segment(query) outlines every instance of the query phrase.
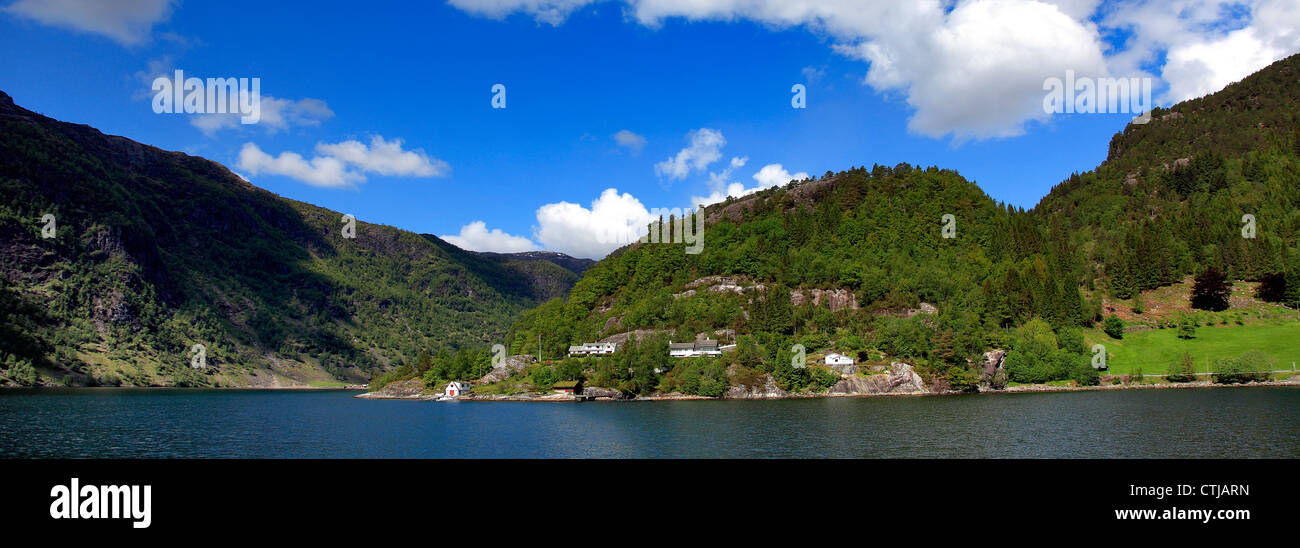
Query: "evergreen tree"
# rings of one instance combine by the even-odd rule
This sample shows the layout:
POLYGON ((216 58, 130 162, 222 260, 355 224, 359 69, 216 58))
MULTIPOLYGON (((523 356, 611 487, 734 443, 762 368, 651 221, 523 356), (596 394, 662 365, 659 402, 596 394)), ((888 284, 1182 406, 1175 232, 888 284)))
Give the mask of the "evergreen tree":
POLYGON ((1226 310, 1229 306, 1229 299, 1231 288, 1224 274, 1215 268, 1211 267, 1204 270, 1195 278, 1191 298, 1192 308, 1214 311, 1226 310))

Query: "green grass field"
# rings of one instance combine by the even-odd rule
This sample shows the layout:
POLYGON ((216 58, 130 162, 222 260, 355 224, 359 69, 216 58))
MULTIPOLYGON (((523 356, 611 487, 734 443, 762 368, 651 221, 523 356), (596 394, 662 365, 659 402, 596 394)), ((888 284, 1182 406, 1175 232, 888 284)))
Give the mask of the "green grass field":
POLYGON ((1197 372, 1206 372, 1207 357, 1211 366, 1216 358, 1237 357, 1250 350, 1259 350, 1274 359, 1271 370, 1292 369, 1292 363, 1300 361, 1300 321, 1283 321, 1250 323, 1241 325, 1198 327, 1195 338, 1187 340, 1177 338, 1177 329, 1161 329, 1127 333, 1122 340, 1113 339, 1096 329, 1089 330, 1084 334, 1088 345, 1099 343, 1107 346, 1109 374, 1126 375, 1136 366, 1146 375, 1167 373, 1170 365, 1182 357, 1184 352, 1191 353, 1197 372))

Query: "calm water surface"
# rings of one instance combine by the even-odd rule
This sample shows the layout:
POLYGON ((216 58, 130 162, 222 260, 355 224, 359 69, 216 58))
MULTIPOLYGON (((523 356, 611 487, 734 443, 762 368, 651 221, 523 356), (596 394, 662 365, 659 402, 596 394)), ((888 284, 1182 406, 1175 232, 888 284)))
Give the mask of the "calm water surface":
POLYGON ((238 457, 271 458, 350 457, 502 457, 531 458, 630 457, 1138 457, 1300 458, 1300 387, 1255 387, 1240 388, 799 400, 592 403, 428 402, 353 399, 354 391, 278 391, 143 389, 0 390, 0 457, 238 457))

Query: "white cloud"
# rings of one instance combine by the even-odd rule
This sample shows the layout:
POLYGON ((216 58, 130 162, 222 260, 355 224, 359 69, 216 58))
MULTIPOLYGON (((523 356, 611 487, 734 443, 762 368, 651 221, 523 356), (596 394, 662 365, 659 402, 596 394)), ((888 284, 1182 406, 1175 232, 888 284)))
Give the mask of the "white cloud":
POLYGON ((218 130, 257 127, 265 129, 267 133, 273 134, 297 126, 318 126, 324 121, 333 117, 334 113, 322 99, 306 98, 295 101, 268 96, 261 97, 260 106, 260 121, 256 124, 243 124, 239 121, 242 115, 238 113, 224 114, 202 114, 191 117, 191 124, 209 136, 213 136, 218 130))
POLYGON ((366 180, 365 173, 404 177, 428 177, 443 176, 450 172, 450 166, 444 161, 430 157, 421 149, 402 151, 402 139, 385 141, 382 136, 375 135, 369 146, 354 140, 333 144, 320 143, 316 147, 316 155, 310 160, 295 152, 284 152, 274 157, 264 152, 254 143, 246 143, 241 150, 236 164, 237 168, 255 176, 264 173, 289 177, 314 186, 327 187, 350 187, 366 180))
POLYGON ((651 218, 649 210, 638 200, 629 193, 620 193, 614 188, 608 188, 588 207, 564 201, 543 205, 536 212, 537 224, 534 228, 534 238, 547 249, 564 253, 574 256, 598 259, 618 248, 635 241, 645 234, 651 218))
POLYGON ((299 154, 292 152, 282 152, 279 156, 273 157, 262 151, 255 143, 245 143, 241 150, 236 164, 238 168, 254 176, 264 173, 289 177, 314 186, 327 187, 346 187, 365 180, 363 175, 347 169, 344 163, 336 158, 328 157, 315 157, 308 161, 299 154))
POLYGON ((502 19, 514 12, 522 12, 531 15, 540 23, 547 23, 553 25, 559 25, 566 19, 571 12, 594 1, 595 0, 448 0, 448 4, 470 13, 495 19, 502 19))
POLYGON ((485 222, 481 221, 475 221, 461 227, 459 235, 443 235, 438 237, 465 250, 505 253, 512 253, 537 250, 541 248, 526 237, 510 235, 499 229, 487 229, 485 222))
POLYGON ((728 182, 723 185, 714 185, 712 193, 707 196, 693 196, 691 200, 692 206, 700 205, 705 206, 725 201, 727 197, 742 197, 772 187, 786 184, 792 180, 801 180, 809 177, 809 173, 803 172, 791 173, 780 164, 767 164, 751 177, 757 182, 756 186, 747 188, 740 182, 728 182))
POLYGON ((863 82, 878 90, 902 89, 915 113, 908 123, 911 131, 936 138, 951 134, 958 139, 1003 137, 1021 134, 1027 121, 1048 118, 1042 107, 1044 79, 1064 76, 1070 69, 1080 76, 1101 77, 1108 73, 1096 27, 1071 18, 1052 5, 1024 0, 971 0, 958 4, 951 12, 932 21, 913 38, 883 35, 836 47, 839 52, 871 63, 863 82))
POLYGON ((614 134, 613 137, 618 146, 625 148, 634 156, 640 153, 646 144, 646 140, 644 136, 635 133, 629 130, 624 129, 614 134))
POLYGON ((702 128, 688 133, 689 145, 681 150, 674 156, 655 164, 655 173, 661 177, 667 177, 671 179, 683 179, 693 171, 700 171, 706 168, 711 164, 721 158, 721 149, 727 142, 720 131, 707 128, 702 128))
MULTIPOLYGON (((1047 118, 1042 109, 1043 81, 1050 77, 1063 78, 1067 69, 1079 76, 1143 77, 1156 72, 1169 87, 1164 100, 1175 101, 1212 92, 1300 49, 1300 3, 1295 0, 1116 0, 1105 3, 1095 0, 624 0, 629 18, 654 29, 669 18, 691 21, 751 21, 777 28, 803 27, 829 37, 834 51, 869 64, 863 82, 878 92, 901 91, 914 113, 908 129, 933 138, 951 134, 958 139, 1002 137, 1021 134, 1028 122, 1047 118), (1115 48, 1101 40, 1102 33, 1127 37, 1115 48)), ((587 0, 452 0, 452 4, 467 11, 498 18, 519 10, 556 25, 587 0)), ((671 177, 686 170, 682 162, 664 165, 671 177)))
POLYGON ((403 140, 399 139, 388 141, 377 135, 372 138, 369 146, 354 140, 350 140, 335 144, 318 144, 316 148, 317 153, 337 158, 366 172, 371 172, 387 176, 430 177, 447 175, 451 167, 444 161, 430 157, 421 149, 402 151, 403 140))
POLYGON ((170 16, 172 0, 20 0, 3 8, 4 11, 48 25, 61 27, 103 35, 125 45, 135 45, 143 42, 149 37, 152 27, 170 16))
POLYGON ((1169 86, 1162 99, 1167 102, 1175 102, 1215 92, 1279 59, 1300 51, 1300 3, 1295 0, 1168 0, 1163 2, 1134 5, 1130 9, 1113 11, 1101 22, 1104 26, 1129 30, 1134 35, 1126 49, 1112 57, 1111 64, 1127 72, 1139 72, 1144 65, 1156 65, 1162 52, 1166 55, 1164 65, 1158 67, 1161 77, 1169 86))

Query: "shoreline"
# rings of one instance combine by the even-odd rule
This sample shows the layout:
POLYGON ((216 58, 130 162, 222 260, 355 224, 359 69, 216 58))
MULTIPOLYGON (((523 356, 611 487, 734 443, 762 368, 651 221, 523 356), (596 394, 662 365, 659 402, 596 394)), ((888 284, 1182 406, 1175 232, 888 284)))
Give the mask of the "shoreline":
MULTIPOLYGON (((1075 392, 1129 390, 1194 389, 1267 387, 1300 387, 1300 379, 1292 378, 1278 381, 1223 384, 1206 381, 1198 381, 1186 383, 1156 383, 1078 386, 1022 385, 999 390, 986 390, 975 392, 948 391, 944 392, 850 393, 805 393, 771 397, 728 398, 678 394, 666 394, 629 398, 596 397, 592 398, 575 397, 567 394, 541 394, 501 395, 460 397, 452 401, 495 402, 576 403, 585 402, 630 402, 696 401, 747 400, 773 400, 896 397, 915 397, 1075 392)), ((360 399, 426 401, 435 401, 443 396, 439 394, 388 395, 368 392, 352 397, 360 399)))

